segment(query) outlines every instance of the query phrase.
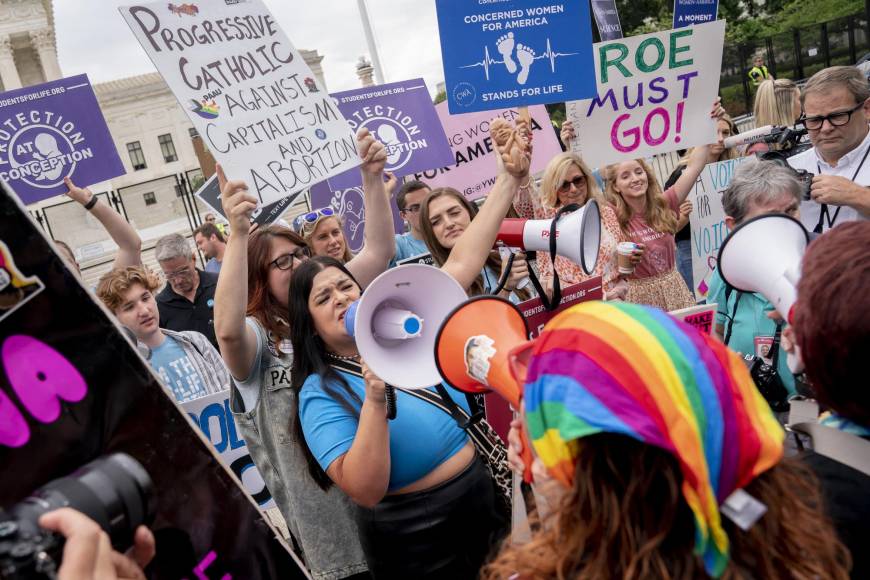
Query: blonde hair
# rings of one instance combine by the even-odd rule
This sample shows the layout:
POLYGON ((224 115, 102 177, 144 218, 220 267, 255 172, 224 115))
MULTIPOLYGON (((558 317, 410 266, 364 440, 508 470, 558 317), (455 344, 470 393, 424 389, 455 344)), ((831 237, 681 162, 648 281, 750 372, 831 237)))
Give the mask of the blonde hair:
POLYGON ((755 99, 754 114, 756 126, 761 127, 768 125, 781 126, 791 126, 795 124, 794 109, 795 96, 799 96, 799 89, 795 83, 788 79, 764 80, 758 87, 755 99))
MULTIPOLYGON (((649 166, 642 158, 633 160, 639 164, 646 174, 648 182, 646 196, 646 202, 645 220, 650 227, 657 231, 672 234, 676 232, 677 218, 674 212, 669 208, 660 184, 649 166)), ((633 215, 631 208, 627 205, 621 193, 615 189, 616 177, 620 164, 610 164, 605 169, 605 179, 606 183, 604 195, 605 201, 609 203, 614 209, 621 228, 624 232, 628 232, 627 226, 633 215)))
POLYGON ((114 313, 123 304, 123 294, 137 284, 141 285, 149 291, 154 292, 160 285, 159 278, 145 266, 136 266, 119 269, 115 269, 103 275, 99 280, 96 291, 98 298, 114 313))
POLYGON ((313 222, 303 222, 301 228, 301 234, 307 246, 311 249, 313 255, 313 248, 312 239, 317 228, 320 224, 328 219, 335 219, 339 227, 342 231, 342 237, 344 238, 345 250, 341 260, 345 264, 353 258, 353 254, 350 250, 343 228, 343 221, 341 217, 337 212, 332 215, 325 216, 321 215, 313 222))
POLYGON ((586 183, 588 199, 600 200, 602 195, 597 182, 592 172, 579 155, 571 152, 564 152, 552 158, 545 168, 540 187, 542 205, 548 208, 555 209, 560 205, 558 198, 558 190, 564 181, 565 177, 572 165, 577 167, 582 172, 586 179, 586 183))

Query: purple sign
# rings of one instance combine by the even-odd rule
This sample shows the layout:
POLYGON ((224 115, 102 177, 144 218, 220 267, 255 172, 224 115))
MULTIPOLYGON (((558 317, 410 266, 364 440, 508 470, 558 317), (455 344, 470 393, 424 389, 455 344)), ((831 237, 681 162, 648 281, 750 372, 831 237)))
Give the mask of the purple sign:
MULTIPOLYGON (((361 127, 365 127, 386 146, 388 157, 385 170, 402 176, 455 164, 450 146, 423 79, 411 80, 342 92, 333 94, 340 111, 355 131, 361 127)), ((361 185, 361 175, 359 169, 352 169, 329 179, 329 187, 334 190, 351 188, 361 185)))
MULTIPOLYGON (((364 242, 365 208, 363 201, 363 191, 361 186, 335 191, 331 191, 327 182, 322 182, 313 186, 310 190, 310 201, 312 209, 331 207, 342 217, 344 234, 351 252, 356 253, 361 250, 364 242)), ((404 231, 404 226, 394 199, 390 203, 393 215, 394 231, 399 232, 404 231)))
POLYGON ((0 178, 9 184, 26 205, 67 192, 63 179, 69 176, 78 186, 89 186, 124 174, 125 170, 117 152, 87 75, 80 75, 42 84, 0 93, 0 178))

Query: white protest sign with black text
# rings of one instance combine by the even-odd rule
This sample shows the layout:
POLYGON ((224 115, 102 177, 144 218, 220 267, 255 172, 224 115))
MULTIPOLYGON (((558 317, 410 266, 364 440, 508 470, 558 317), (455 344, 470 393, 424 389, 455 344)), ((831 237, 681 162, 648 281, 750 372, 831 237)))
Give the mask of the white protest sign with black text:
POLYGON ((204 0, 192 5, 161 2, 121 7, 121 13, 190 118, 205 143, 231 179, 243 179, 264 204, 300 194, 312 185, 359 165, 354 134, 335 104, 261 0, 234 2, 222 0, 204 0))
POLYGON ((702 25, 597 43, 594 52, 598 95, 595 99, 567 102, 567 118, 573 122, 577 137, 572 143, 572 150, 580 154, 590 166, 595 167, 716 142, 716 126, 709 114, 718 93, 725 25, 722 20, 702 25))

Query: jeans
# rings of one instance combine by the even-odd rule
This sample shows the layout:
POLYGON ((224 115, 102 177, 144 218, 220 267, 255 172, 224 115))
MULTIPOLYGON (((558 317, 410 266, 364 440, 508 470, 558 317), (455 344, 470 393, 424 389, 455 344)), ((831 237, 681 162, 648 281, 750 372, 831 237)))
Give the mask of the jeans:
POLYGON ((676 263, 678 271, 683 278, 690 291, 694 294, 695 289, 693 282, 692 255, 692 247, 691 240, 678 240, 676 243, 676 263))

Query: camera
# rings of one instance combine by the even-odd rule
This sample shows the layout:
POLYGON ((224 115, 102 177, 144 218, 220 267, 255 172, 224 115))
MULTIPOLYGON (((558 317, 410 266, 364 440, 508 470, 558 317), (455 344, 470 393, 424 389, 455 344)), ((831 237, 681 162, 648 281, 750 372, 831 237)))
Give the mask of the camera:
POLYGON ((122 552, 132 545, 134 532, 139 525, 150 523, 153 519, 155 505, 153 484, 148 473, 138 461, 123 453, 115 453, 92 461, 68 476, 51 481, 6 511, 0 510, 0 580, 54 578, 61 561, 65 539, 61 535, 39 528, 37 520, 45 513, 64 507, 72 508, 81 512, 96 522, 108 535, 114 548, 122 552))
POLYGON ((789 394, 782 381, 776 368, 766 363, 762 358, 749 354, 743 356, 744 362, 748 367, 751 376, 759 391, 768 403, 773 411, 778 412, 783 412, 789 409, 788 398, 789 394))
POLYGON ((766 152, 757 156, 762 160, 774 162, 792 171, 801 184, 801 196, 804 201, 810 200, 811 187, 814 174, 802 169, 793 169, 786 159, 812 148, 812 144, 801 140, 808 133, 804 125, 800 122, 793 127, 781 127, 779 131, 773 133, 763 142, 774 143, 781 146, 780 150, 766 152))

